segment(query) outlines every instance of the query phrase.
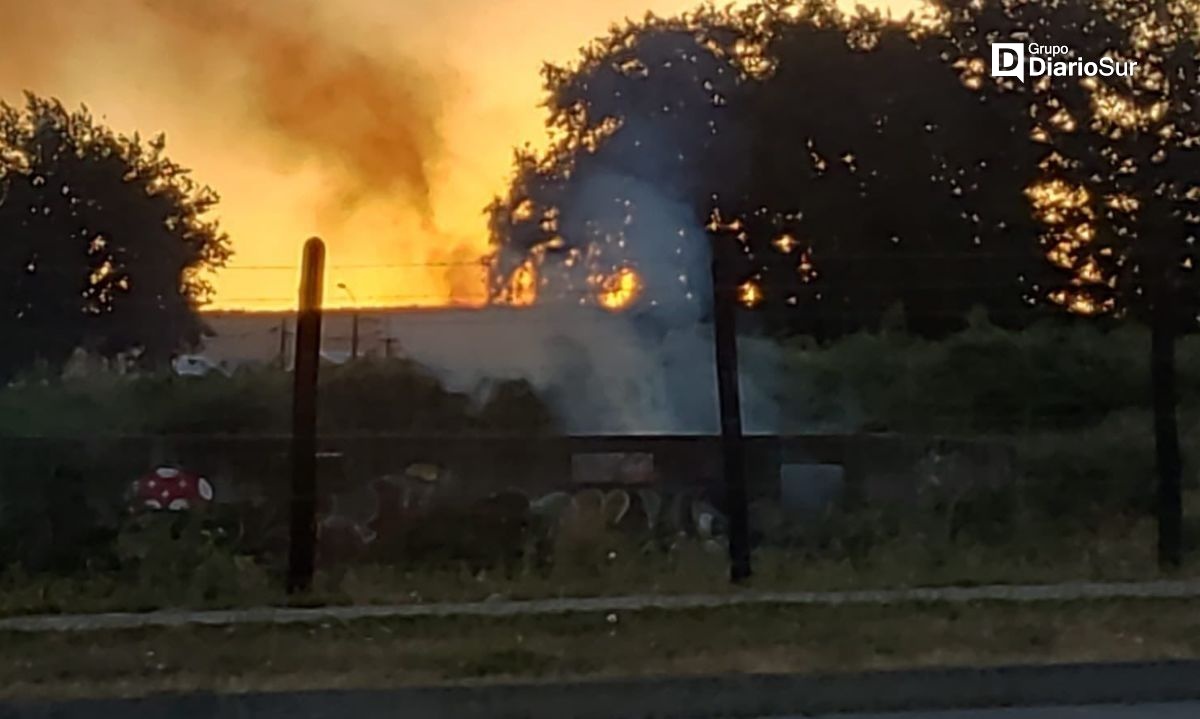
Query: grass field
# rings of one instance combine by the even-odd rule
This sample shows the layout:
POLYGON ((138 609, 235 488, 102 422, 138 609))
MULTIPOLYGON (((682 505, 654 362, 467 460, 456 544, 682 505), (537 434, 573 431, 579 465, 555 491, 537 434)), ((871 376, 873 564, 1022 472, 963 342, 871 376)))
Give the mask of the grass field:
MULTIPOLYGON (((228 608, 266 605, 391 604, 414 602, 647 594, 716 593, 729 591, 727 558, 720 552, 694 543, 682 545, 670 554, 645 554, 608 536, 602 544, 586 547, 586 556, 565 557, 546 574, 525 568, 511 576, 495 571, 474 573, 466 569, 421 569, 399 565, 361 565, 319 574, 312 594, 290 598, 282 592, 282 580, 246 559, 216 554, 181 567, 176 557, 158 571, 153 566, 131 575, 102 574, 72 577, 30 577, 14 571, 0 577, 0 615, 148 610, 166 608, 228 608)), ((1161 578, 1153 553, 1153 523, 1142 521, 1074 537, 1065 534, 1051 538, 1019 534, 996 546, 943 544, 919 535, 881 542, 861 557, 825 556, 797 549, 763 549, 755 553, 755 572, 750 589, 807 591, 1083 581, 1131 581, 1161 578)), ((1200 577, 1200 561, 1193 552, 1176 577, 1200 577)))
POLYGON ((433 683, 756 672, 827 672, 956 665, 1162 659, 1200 657, 1200 616, 1194 602, 1167 600, 1124 600, 1020 605, 985 603, 958 606, 912 605, 884 607, 759 607, 491 619, 363 620, 339 625, 206 627, 90 633, 9 634, 0 636, 0 698, 135 696, 164 691, 217 690, 226 692, 334 688, 366 688, 433 683))

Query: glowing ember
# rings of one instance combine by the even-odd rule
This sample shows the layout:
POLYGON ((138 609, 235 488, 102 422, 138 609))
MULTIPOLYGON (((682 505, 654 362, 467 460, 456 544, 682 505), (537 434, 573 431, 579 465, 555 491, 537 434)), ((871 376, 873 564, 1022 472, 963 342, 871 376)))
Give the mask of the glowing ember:
POLYGON ((635 271, 630 268, 623 268, 605 279, 602 284, 597 299, 600 305, 611 310, 620 310, 630 305, 641 292, 641 280, 635 271))
POLYGON ((748 307, 753 307, 759 304, 763 299, 762 291, 759 285, 752 281, 748 281, 739 286, 739 300, 748 307))
POLYGON ((526 199, 521 202, 513 209, 511 218, 514 223, 525 221, 532 217, 534 208, 533 201, 526 199))
POLYGON ((797 240, 790 234, 783 234, 775 239, 772 244, 780 251, 784 253, 790 253, 798 244, 797 240))

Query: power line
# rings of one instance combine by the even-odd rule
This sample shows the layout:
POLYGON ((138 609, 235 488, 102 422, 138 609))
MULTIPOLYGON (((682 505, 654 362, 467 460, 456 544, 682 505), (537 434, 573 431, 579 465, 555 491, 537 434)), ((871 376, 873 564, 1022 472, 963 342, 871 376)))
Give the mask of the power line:
MULTIPOLYGON (((401 263, 397 262, 361 264, 337 265, 326 267, 327 274, 345 270, 358 270, 404 268, 478 267, 483 268, 489 267, 489 262, 484 259, 470 261, 441 261, 411 262, 401 263)), ((213 272, 232 271, 299 271, 299 265, 231 265, 214 269, 213 272)))
MULTIPOLYGON (((1040 245, 1030 245, 1026 252, 1018 251, 1006 252, 967 248, 957 251, 911 251, 901 243, 885 251, 846 252, 815 247, 811 251, 811 261, 818 265, 824 259, 831 261, 881 261, 893 262, 899 259, 953 259, 966 263, 997 258, 1041 260, 1040 245)), ((470 260, 358 263, 327 266, 326 272, 390 269, 446 268, 459 267, 489 268, 495 265, 490 257, 483 256, 470 260)), ((235 264, 212 268, 200 267, 191 270, 198 273, 217 274, 226 271, 298 271, 300 266, 293 264, 235 264)), ((769 263, 777 264, 790 257, 800 258, 807 254, 802 250, 786 253, 770 250, 769 263)), ((77 269, 50 266, 36 268, 30 275, 58 272, 77 274, 85 274, 77 269)), ((611 258, 613 263, 630 262, 636 271, 636 257, 615 253, 611 258)), ((554 268, 558 263, 544 263, 554 268)))

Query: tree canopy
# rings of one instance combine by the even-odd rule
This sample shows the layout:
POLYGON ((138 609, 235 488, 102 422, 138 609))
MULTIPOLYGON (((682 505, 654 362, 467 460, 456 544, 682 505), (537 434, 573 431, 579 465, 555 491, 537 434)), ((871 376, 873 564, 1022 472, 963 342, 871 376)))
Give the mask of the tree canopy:
MULTIPOLYGON (((1176 296, 1186 291, 1200 190, 1193 184, 1196 140, 1195 2, 1160 2, 1158 18, 1145 4, 1094 0, 943 2, 933 22, 888 23, 877 15, 846 16, 818 0, 804 3, 772 1, 741 10, 702 10, 680 17, 627 23, 587 48, 575 66, 545 68, 549 125, 556 140, 544 154, 521 150, 510 191, 490 208, 499 262, 497 293, 503 295, 515 272, 535 267, 544 297, 580 294, 583 301, 603 301, 605 287, 625 265, 640 265, 645 296, 660 302, 698 285, 675 282, 675 271, 645 271, 645 255, 670 259, 721 234, 741 242, 747 304, 761 303, 787 329, 829 336, 876 324, 898 302, 904 306, 911 329, 935 336, 962 327, 972 306, 983 306, 1000 325, 1022 326, 1045 299, 1086 315, 1145 309, 1145 276, 1168 274, 1179 321, 1194 325, 1195 300, 1176 296), (1044 78, 1028 85, 985 77, 988 42, 1043 37, 1070 46, 1080 57, 1138 59, 1144 72, 1080 83, 1077 77, 1044 78)), ((692 278, 696 268, 685 263, 677 269, 692 278)))
MULTIPOLYGON (((1121 0, 1055 0, 1046 3, 1017 0, 977 8, 957 0, 949 5, 951 42, 963 58, 978 57, 987 43, 998 40, 1050 38, 1068 47, 1076 60, 1097 62, 1103 59, 1137 63, 1126 71, 1086 78, 1054 73, 1017 86, 1010 81, 979 82, 989 93, 1015 100, 1014 106, 1028 111, 1034 140, 1045 145, 1042 182, 1028 189, 1033 210, 1044 226, 1041 241, 1060 278, 1048 298, 1079 313, 1138 317, 1151 326, 1150 358, 1158 487, 1158 554, 1163 566, 1178 566, 1182 559, 1182 464, 1177 415, 1176 341, 1181 332, 1195 331, 1200 307, 1200 285, 1197 281, 1195 246, 1200 217, 1200 89, 1196 70, 1200 61, 1200 4, 1192 0, 1156 0, 1150 3, 1121 0)), ((966 67, 979 73, 981 60, 967 60, 966 67)))
POLYGON ((1037 179, 1039 152, 1029 141, 1020 113, 1001 107, 950 71, 928 28, 885 22, 878 16, 839 17, 827 10, 813 18, 775 13, 762 26, 762 55, 772 68, 759 83, 744 120, 753 139, 750 182, 739 200, 737 237, 750 247, 748 272, 763 288, 764 307, 788 308, 787 327, 829 336, 877 325, 891 306, 902 304, 912 330, 937 336, 964 327, 970 309, 981 305, 1000 326, 1026 324, 1045 269, 1037 246, 1021 240, 1032 235, 1032 220, 1021 189, 1037 179))
POLYGON ((0 104, 0 329, 6 340, 0 355, 0 378, 7 378, 40 362, 52 370, 60 368, 77 348, 109 357, 127 353, 144 362, 158 362, 199 340, 204 326, 196 311, 212 293, 203 273, 224 265, 231 253, 229 242, 210 215, 218 200, 216 193, 192 180, 187 170, 166 157, 164 136, 149 139, 118 134, 95 120, 86 109, 68 111, 60 102, 28 95, 23 107, 0 104))
MULTIPOLYGON (((983 305, 1001 325, 1025 323, 1046 267, 1037 244, 1019 240, 1037 233, 1023 190, 1039 173, 1040 150, 1030 142, 1024 117, 965 85, 927 31, 868 15, 845 17, 826 3, 770 3, 739 11, 704 10, 675 19, 650 18, 618 28, 586 50, 578 66, 546 69, 550 125, 558 141, 544 154, 522 151, 510 193, 491 208, 503 279, 527 262, 537 267, 543 288, 561 283, 591 298, 624 262, 644 266, 644 255, 669 258, 721 235, 740 242, 746 262, 739 269, 747 304, 761 303, 785 329, 830 335, 876 324, 892 304, 903 303, 913 330, 934 334, 961 327, 971 306, 983 305), (680 209, 665 226, 660 216, 664 198, 680 209)), ((642 272, 646 297, 658 301, 691 285, 674 281, 678 272, 642 272)))
POLYGON ((631 24, 585 50, 577 68, 545 68, 553 146, 542 155, 527 149, 517 153, 517 173, 508 195, 491 207, 493 238, 499 249, 499 279, 507 281, 528 262, 537 267, 540 297, 596 302, 620 268, 635 263, 658 303, 700 303, 699 294, 707 291, 707 266, 685 250, 706 242, 704 226, 714 194, 737 187, 746 167, 738 143, 730 141, 737 130, 727 107, 738 98, 746 81, 734 47, 740 36, 727 18, 714 11, 667 21, 649 16, 644 24, 631 24))
POLYGON ((1058 272, 1049 299, 1086 314, 1131 314, 1147 317, 1152 304, 1169 310, 1176 328, 1194 328, 1197 312, 1196 237, 1200 230, 1200 93, 1197 74, 1200 7, 1194 0, 1147 2, 1061 0, 1045 3, 1022 0, 977 7, 955 0, 946 4, 952 19, 947 44, 963 57, 965 72, 974 74, 986 94, 1026 112, 1030 134, 1042 149, 1042 178, 1028 192, 1049 259, 1058 272), (1137 61, 1133 73, 1087 78, 1048 75, 1026 83, 982 77, 983 59, 990 41, 1046 38, 1069 47, 1080 60, 1137 61))

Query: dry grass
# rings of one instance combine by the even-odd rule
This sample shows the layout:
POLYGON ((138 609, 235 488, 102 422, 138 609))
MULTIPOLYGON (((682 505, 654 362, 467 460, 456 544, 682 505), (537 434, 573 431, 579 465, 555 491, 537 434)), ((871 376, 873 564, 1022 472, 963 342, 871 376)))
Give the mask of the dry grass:
MULTIPOLYGON (((603 543, 589 549, 585 560, 559 561, 546 574, 527 567, 508 577, 501 571, 474 573, 465 569, 410 569, 396 565, 361 565, 318 575, 313 594, 292 600, 281 592, 281 581, 246 561, 219 563, 207 574, 189 567, 181 576, 49 578, 32 578, 12 573, 0 579, 0 615, 148 610, 162 608, 225 608, 266 605, 389 604, 437 601, 471 601, 497 597, 515 599, 642 594, 720 593, 729 591, 726 556, 696 544, 684 544, 669 554, 644 554, 619 538, 606 537, 603 543)), ((1051 541, 1018 535, 999 545, 940 545, 918 537, 888 541, 857 560, 766 548, 755 554, 755 574, 750 587, 762 590, 831 590, 1060 582, 1084 580, 1129 581, 1160 578, 1153 555, 1153 524, 1144 521, 1138 525, 1073 537, 1067 534, 1051 541)), ((1179 576, 1200 576, 1200 559, 1194 551, 1179 576)))
POLYGON ((1151 659, 1195 657, 1200 651, 1200 617, 1191 601, 1143 600, 1029 605, 850 607, 746 607, 699 611, 650 611, 617 615, 584 614, 544 617, 395 620, 300 626, 201 627, 73 634, 0 635, 0 697, 132 696, 161 691, 206 690, 227 691, 384 687, 413 684, 514 680, 550 680, 587 677, 765 672, 824 672, 945 665, 1151 659))

